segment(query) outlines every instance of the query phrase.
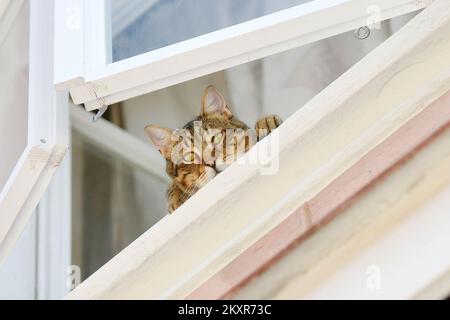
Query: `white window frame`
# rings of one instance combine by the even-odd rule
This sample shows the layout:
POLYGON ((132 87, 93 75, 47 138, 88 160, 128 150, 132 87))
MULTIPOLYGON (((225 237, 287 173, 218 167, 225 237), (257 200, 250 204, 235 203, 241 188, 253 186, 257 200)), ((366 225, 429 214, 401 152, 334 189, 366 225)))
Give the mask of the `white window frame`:
POLYGON ((356 28, 421 9, 430 4, 432 0, 415 1, 407 0, 316 0, 194 38, 110 64, 107 63, 110 55, 105 26, 106 20, 106 0, 61 0, 56 3, 58 60, 57 64, 63 66, 55 76, 56 87, 60 90, 68 89, 75 104, 84 104, 88 111, 99 109, 112 104, 221 70, 271 55, 352 30, 356 28), (375 13, 367 8, 378 8, 375 13))
MULTIPOLYGON (((264 164, 233 164, 187 201, 176 214, 164 218, 101 268, 67 296, 72 299, 179 299, 187 296, 258 240, 313 198, 375 148, 422 112, 450 89, 450 70, 447 57, 450 52, 448 44, 449 17, 450 7, 446 0, 437 0, 434 4, 362 60, 296 112, 277 129, 280 137, 279 163, 283 163, 276 175, 264 176, 259 173, 264 164), (267 185, 271 186, 270 195, 266 196, 267 185), (184 262, 174 265, 174 260, 184 262)), ((254 148, 244 156, 247 160, 257 156, 258 149, 254 148)), ((270 143, 270 136, 258 144, 263 147, 270 143)))
MULTIPOLYGON (((423 8, 433 1, 390 0, 320 0, 269 15, 115 63, 107 64, 111 59, 104 26, 107 22, 105 1, 101 0, 40 0, 31 2, 29 121, 28 144, 5 187, 0 194, 0 264, 14 243, 50 182, 68 148, 68 92, 55 93, 53 84, 57 82, 57 88, 68 89, 76 103, 84 103, 87 109, 91 110, 207 74, 290 49, 365 25, 370 14, 365 11, 368 5, 379 4, 380 10, 379 21, 423 8), (55 37, 42 37, 42 34, 53 34, 55 30, 55 37), (55 17, 55 25, 48 23, 55 17), (232 49, 216 50, 224 46, 232 49), (166 66, 177 66, 176 71, 166 66), (311 19, 318 22, 308 24, 311 19)), ((40 205, 40 211, 53 213, 39 218, 40 230, 50 229, 45 241, 38 244, 43 256, 49 255, 48 246, 63 238, 67 239, 67 228, 60 237, 54 230, 60 226, 69 227, 70 212, 67 208, 70 189, 66 188, 61 190, 58 186, 67 185, 67 167, 40 205), (62 208, 66 208, 64 214, 58 218, 55 214, 62 208)), ((61 282, 54 283, 45 278, 45 274, 54 270, 49 261, 44 259, 40 263, 39 283, 48 283, 40 288, 40 296, 57 295, 65 291, 61 287, 61 282)), ((190 217, 162 221, 162 231, 182 231, 188 228, 189 221, 180 226, 176 222, 190 217)), ((131 250, 147 250, 144 240, 156 234, 153 230, 115 260, 120 262, 131 250)), ((118 265, 108 265, 92 280, 84 285, 86 289, 97 279, 109 274, 104 273, 118 265)), ((66 252, 54 265, 65 265, 69 259, 66 252)), ((70 247, 70 242, 59 242, 62 252, 70 247)), ((162 293, 170 296, 172 287, 162 293)), ((132 161, 139 163, 139 155, 132 161)), ((86 296, 97 293, 93 289, 86 296)), ((9 0, 9 5, 19 2, 9 0)), ((119 265, 122 271, 125 265, 119 265)))
POLYGON ((15 1, 9 0, 0 0, 0 44, 2 44, 4 39, 18 12, 23 4, 24 0, 19 0, 15 1))
MULTIPOLYGON (((42 1, 30 1, 29 91, 28 96, 28 136, 27 144, 17 163, 0 194, 0 264, 6 257, 16 241, 47 188, 55 172, 62 161, 68 148, 68 104, 69 100, 67 92, 57 93, 54 88, 53 81, 53 32, 54 25, 48 21, 53 21, 53 0, 44 0, 42 1)), ((10 1, 6 9, 5 14, 12 8, 17 9, 18 1, 10 1)))

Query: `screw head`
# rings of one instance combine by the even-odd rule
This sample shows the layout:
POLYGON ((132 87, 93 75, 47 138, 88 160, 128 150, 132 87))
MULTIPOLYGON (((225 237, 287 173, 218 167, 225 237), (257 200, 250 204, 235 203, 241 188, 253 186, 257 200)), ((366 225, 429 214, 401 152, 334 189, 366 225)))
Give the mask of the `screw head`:
POLYGON ((366 25, 355 30, 355 37, 360 40, 362 40, 367 39, 370 35, 370 30, 366 25))

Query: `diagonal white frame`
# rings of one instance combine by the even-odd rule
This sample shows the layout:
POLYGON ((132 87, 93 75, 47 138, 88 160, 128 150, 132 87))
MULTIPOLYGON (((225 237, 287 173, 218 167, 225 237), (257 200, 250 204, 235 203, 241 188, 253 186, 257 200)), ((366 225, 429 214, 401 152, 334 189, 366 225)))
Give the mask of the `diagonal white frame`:
POLYGON ((64 65, 55 78, 56 87, 60 90, 68 89, 75 104, 84 104, 89 111, 208 74, 284 51, 364 26, 424 8, 433 0, 414 1, 410 0, 316 0, 194 38, 114 63, 108 64, 105 50, 107 37, 104 25, 106 20, 104 0, 62 0, 57 3, 56 13, 58 21, 57 48, 61 53, 58 65, 64 65))
POLYGON ((3 261, 18 238, 31 215, 45 191, 68 148, 67 133, 65 129, 68 125, 68 93, 56 93, 53 86, 53 38, 47 35, 53 35, 53 25, 47 21, 53 21, 53 0, 43 0, 41 1, 30 1, 30 43, 28 117, 28 138, 27 145, 5 185, 0 193, 0 263, 3 261))
MULTIPOLYGON (((450 50, 448 39, 450 27, 450 6, 447 0, 440 0, 418 16, 296 112, 278 128, 280 137, 280 166, 278 174, 267 176, 260 175, 261 164, 256 165, 235 163, 201 190, 178 209, 178 213, 164 218, 101 268, 66 297, 70 299, 177 299, 184 298, 287 217, 301 205, 306 203, 369 152, 448 91, 450 87, 450 71, 448 57, 450 50), (267 185, 272 186, 271 192, 267 192, 267 185), (182 265, 173 263, 182 260, 182 265)), ((255 156, 257 150, 253 148, 244 158, 250 159, 255 156)), ((268 144, 268 139, 258 143, 263 147, 268 144)))
POLYGON ((0 0, 0 45, 2 44, 6 36, 11 25, 14 21, 18 12, 23 4, 24 0, 19 0, 15 1, 9 0, 0 0))

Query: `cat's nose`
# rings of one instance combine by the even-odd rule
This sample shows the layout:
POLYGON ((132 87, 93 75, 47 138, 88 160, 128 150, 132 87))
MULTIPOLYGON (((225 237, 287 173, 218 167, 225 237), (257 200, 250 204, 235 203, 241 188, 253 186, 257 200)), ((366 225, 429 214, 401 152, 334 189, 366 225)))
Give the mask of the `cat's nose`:
POLYGON ((206 159, 204 159, 205 164, 209 166, 213 166, 215 161, 214 158, 210 157, 212 158, 206 159))
POLYGON ((203 161, 206 165, 211 166, 213 166, 215 162, 215 159, 213 155, 209 153, 205 152, 203 154, 203 161))

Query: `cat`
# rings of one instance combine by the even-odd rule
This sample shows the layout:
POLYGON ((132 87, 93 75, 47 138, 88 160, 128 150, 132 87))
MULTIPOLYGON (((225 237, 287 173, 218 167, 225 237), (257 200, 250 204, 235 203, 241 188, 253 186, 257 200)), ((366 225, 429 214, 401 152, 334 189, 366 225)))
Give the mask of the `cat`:
POLYGON ((174 130, 154 125, 145 126, 145 132, 152 143, 166 160, 166 172, 172 180, 167 191, 168 212, 172 213, 201 188, 248 150, 258 141, 265 137, 282 123, 281 118, 275 115, 267 116, 256 121, 255 130, 249 130, 248 126, 233 115, 223 95, 213 86, 209 86, 205 89, 202 99, 201 114, 193 120, 189 122, 181 129, 174 130))

